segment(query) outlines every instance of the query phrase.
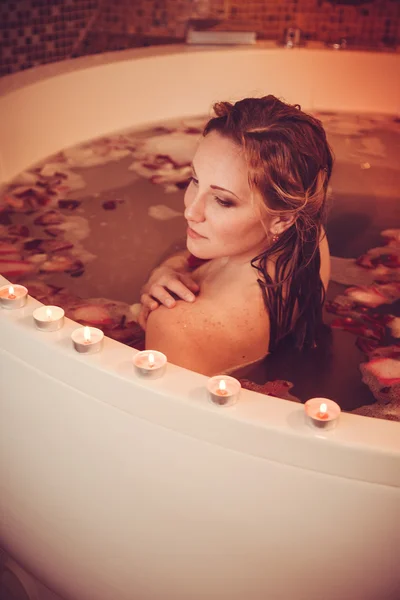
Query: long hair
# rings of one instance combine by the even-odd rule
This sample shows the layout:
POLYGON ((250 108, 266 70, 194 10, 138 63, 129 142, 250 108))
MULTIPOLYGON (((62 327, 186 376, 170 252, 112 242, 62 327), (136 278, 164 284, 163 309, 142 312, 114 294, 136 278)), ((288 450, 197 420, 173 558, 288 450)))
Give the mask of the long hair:
POLYGON ((209 120, 203 132, 204 136, 213 131, 231 139, 242 148, 248 165, 249 185, 253 192, 259 192, 263 200, 261 209, 268 215, 292 215, 295 222, 272 244, 250 262, 259 274, 258 280, 270 319, 270 350, 274 349, 279 342, 291 334, 297 348, 314 347, 319 328, 322 323, 322 308, 325 294, 320 275, 320 259, 319 246, 321 233, 325 220, 327 190, 333 164, 333 156, 320 121, 302 111, 299 105, 289 105, 271 95, 261 98, 247 98, 235 103, 221 102, 214 105, 215 116, 209 120), (268 273, 267 264, 270 259, 275 259, 275 274, 273 279, 268 273))

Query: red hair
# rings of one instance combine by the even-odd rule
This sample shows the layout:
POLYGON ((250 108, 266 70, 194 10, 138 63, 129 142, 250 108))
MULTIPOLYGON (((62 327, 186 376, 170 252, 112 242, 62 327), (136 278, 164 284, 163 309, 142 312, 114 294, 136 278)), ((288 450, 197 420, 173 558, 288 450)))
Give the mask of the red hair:
POLYGON ((299 105, 290 105, 270 95, 262 98, 247 98, 235 103, 221 102, 214 105, 215 117, 211 118, 204 130, 204 136, 214 131, 232 140, 242 148, 248 164, 249 182, 251 189, 258 191, 263 201, 263 208, 268 214, 293 215, 294 223, 273 243, 265 248, 264 252, 253 259, 252 264, 259 272, 259 281, 271 322, 270 349, 290 333, 294 334, 296 346, 301 347, 314 345, 319 327, 322 323, 322 307, 324 299, 324 291, 319 273, 320 267, 319 242, 325 218, 327 190, 333 164, 333 156, 320 121, 302 111, 299 105), (273 281, 267 271, 267 259, 273 256, 276 260, 275 277, 273 281), (293 325, 293 315, 296 311, 298 317, 293 325), (288 293, 283 293, 285 283, 288 293))

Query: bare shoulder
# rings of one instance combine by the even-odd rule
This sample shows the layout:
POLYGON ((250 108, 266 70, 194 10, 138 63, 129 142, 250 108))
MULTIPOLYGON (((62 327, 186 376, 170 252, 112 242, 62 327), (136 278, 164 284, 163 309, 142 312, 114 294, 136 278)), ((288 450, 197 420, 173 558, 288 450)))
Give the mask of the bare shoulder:
POLYGON ((330 277, 330 252, 326 232, 322 227, 319 244, 320 254, 320 264, 321 262, 320 270, 320 274, 321 280, 326 291, 330 277))
POLYGON ((219 299, 198 297, 193 304, 180 301, 171 309, 160 306, 149 317, 146 330, 146 347, 164 352, 168 357, 169 362, 208 375, 212 375, 259 358, 262 353, 261 346, 267 349, 269 332, 268 322, 263 305, 256 300, 247 304, 244 298, 236 300, 222 295, 219 299))

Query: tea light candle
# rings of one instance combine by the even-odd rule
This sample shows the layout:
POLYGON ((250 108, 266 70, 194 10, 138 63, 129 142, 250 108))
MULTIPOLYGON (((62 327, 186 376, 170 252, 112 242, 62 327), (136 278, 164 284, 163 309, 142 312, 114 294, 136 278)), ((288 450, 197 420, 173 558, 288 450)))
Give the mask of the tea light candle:
POLYGON ((37 328, 42 331, 47 331, 49 332, 56 331, 62 328, 64 324, 64 311, 62 308, 55 306, 42 306, 34 310, 33 315, 34 322, 37 328))
POLYGON ((220 406, 225 406, 234 404, 238 398, 241 388, 240 382, 231 376, 219 375, 210 378, 207 383, 207 387, 211 401, 220 406))
POLYGON ((84 326, 74 330, 71 335, 74 347, 77 352, 82 353, 91 354, 99 352, 102 348, 104 336, 103 332, 97 328, 84 326))
POLYGON ((162 376, 166 370, 167 358, 162 352, 151 350, 145 350, 134 355, 133 362, 136 373, 141 376, 151 379, 156 379, 162 376))
POLYGON ((331 400, 323 398, 314 398, 307 401, 304 406, 307 420, 311 426, 322 429, 331 429, 336 427, 341 411, 340 406, 335 402, 331 400))
POLYGON ((27 288, 21 285, 14 284, 16 285, 8 285, 0 287, 0 304, 2 308, 11 309, 16 309, 25 306, 27 299, 28 292, 27 288))

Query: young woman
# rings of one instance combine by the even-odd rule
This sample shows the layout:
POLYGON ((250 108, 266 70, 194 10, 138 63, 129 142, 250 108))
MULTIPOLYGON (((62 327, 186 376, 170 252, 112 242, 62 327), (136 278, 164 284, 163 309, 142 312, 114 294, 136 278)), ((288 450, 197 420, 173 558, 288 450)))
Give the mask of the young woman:
POLYGON ((329 278, 329 249, 323 228, 328 184, 332 169, 332 156, 321 122, 300 110, 298 105, 289 105, 272 96, 261 98, 248 98, 235 103, 221 102, 214 106, 215 116, 207 124, 193 160, 193 174, 185 195, 185 217, 187 221, 187 252, 169 259, 152 273, 143 290, 140 323, 146 330, 146 347, 164 352, 172 363, 209 375, 233 370, 239 366, 260 360, 288 335, 299 348, 315 345, 322 318, 322 307, 329 278))

